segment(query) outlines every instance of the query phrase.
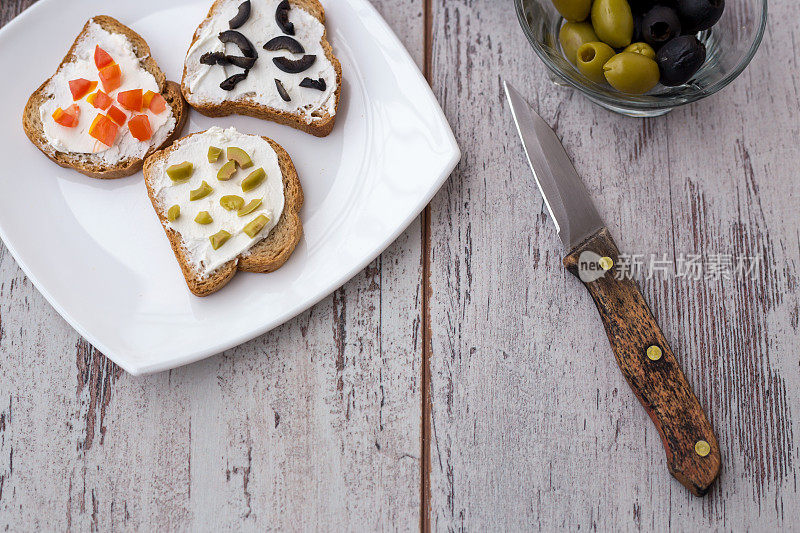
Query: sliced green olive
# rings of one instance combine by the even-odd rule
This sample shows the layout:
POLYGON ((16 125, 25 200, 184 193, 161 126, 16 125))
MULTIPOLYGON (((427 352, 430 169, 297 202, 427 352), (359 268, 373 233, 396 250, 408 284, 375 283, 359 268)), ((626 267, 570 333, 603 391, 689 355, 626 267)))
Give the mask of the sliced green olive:
POLYGON ((220 230, 220 231, 213 235, 209 237, 212 247, 215 250, 219 249, 223 245, 230 239, 231 235, 230 233, 224 230, 220 230))
POLYGON ((206 181, 202 181, 201 186, 197 189, 190 191, 190 201, 195 201, 203 198, 211 194, 214 190, 206 181))
POLYGON ((213 219, 210 214, 206 211, 202 211, 197 214, 194 220, 199 224, 206 225, 212 223, 213 219))
POLYGON ((252 161, 249 155, 245 151, 240 148, 236 147, 227 147, 227 159, 230 161, 235 161, 243 169, 249 168, 253 165, 252 161))
POLYGON ((228 161, 222 166, 218 172, 217 177, 218 181, 227 181, 232 178, 236 171, 236 161, 228 161))
POLYGON ((170 207, 167 213, 167 217, 170 222, 177 220, 180 216, 180 206, 176 204, 170 207))
POLYGON ((269 221, 269 218, 265 215, 260 215, 251 221, 251 222, 244 226, 243 231, 245 233, 250 237, 253 238, 264 228, 269 221))
POLYGON ((237 213, 239 217, 245 216, 255 211, 260 207, 262 203, 262 199, 254 199, 242 208, 237 213))
POLYGON ((222 149, 217 147, 211 146, 210 146, 208 150, 208 159, 209 163, 213 163, 217 161, 222 152, 222 149))
POLYGON ((245 202, 243 198, 239 196, 235 195, 225 195, 220 200, 220 205, 224 208, 229 211, 240 210, 244 206, 245 202))
POLYGON ((184 181, 190 178, 193 172, 193 163, 186 161, 179 164, 173 165, 166 169, 167 174, 173 182, 177 182, 184 181))
POLYGON ((252 172, 242 181, 241 185, 243 192, 247 192, 252 190, 258 187, 264 180, 266 178, 266 174, 263 168, 259 168, 252 172))

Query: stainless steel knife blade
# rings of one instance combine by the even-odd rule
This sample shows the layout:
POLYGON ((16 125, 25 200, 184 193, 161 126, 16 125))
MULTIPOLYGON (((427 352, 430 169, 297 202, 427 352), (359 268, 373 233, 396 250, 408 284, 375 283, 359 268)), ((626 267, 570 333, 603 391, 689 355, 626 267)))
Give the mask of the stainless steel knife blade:
POLYGON ((573 165, 556 134, 544 120, 534 111, 521 94, 504 80, 504 86, 514 120, 537 185, 558 231, 559 235, 567 250, 571 251, 587 238, 603 228, 604 224, 573 165))

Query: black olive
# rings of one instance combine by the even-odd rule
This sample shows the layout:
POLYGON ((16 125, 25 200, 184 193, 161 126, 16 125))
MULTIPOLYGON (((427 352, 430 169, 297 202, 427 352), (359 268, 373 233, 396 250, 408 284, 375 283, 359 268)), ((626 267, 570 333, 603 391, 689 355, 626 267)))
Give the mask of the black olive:
POLYGON ((246 0, 239 6, 237 15, 229 21, 229 28, 234 29, 239 28, 247 22, 250 16, 251 10, 251 4, 250 0, 246 0))
POLYGON ((300 87, 316 89, 322 91, 326 91, 326 83, 324 79, 320 78, 316 80, 306 77, 301 81, 299 85, 300 87))
POLYGON ((706 47, 694 35, 683 35, 675 38, 665 44, 657 51, 656 59, 661 73, 660 82, 666 86, 677 86, 688 82, 700 68, 706 59, 706 47))
POLYGON ((265 50, 272 51, 276 51, 285 50, 297 54, 304 54, 305 50, 301 44, 293 38, 289 36, 278 36, 267 42, 263 47, 265 50))
POLYGON ((656 48, 662 45, 671 39, 681 34, 681 25, 680 20, 676 12, 671 8, 665 6, 657 5, 645 14, 642 21, 642 36, 645 42, 656 48))
POLYGON ((681 21, 685 33, 694 33, 708 29, 718 22, 723 13, 725 6, 725 0, 677 0, 677 11, 681 21))
POLYGON ((639 13, 633 12, 633 22, 634 26, 632 38, 632 42, 641 42, 643 39, 642 27, 642 23, 643 15, 639 13))
POLYGON ((249 73, 247 70, 242 73, 236 74, 231 76, 222 82, 220 84, 220 88, 227 91, 231 91, 235 88, 237 84, 246 79, 249 73))
POLYGON ((313 65, 316 59, 316 55, 304 55, 301 59, 293 60, 283 57, 272 58, 274 63, 281 71, 288 73, 299 73, 305 71, 313 65))
POLYGON ((295 31, 293 23, 289 22, 288 17, 289 11, 291 7, 288 0, 282 0, 279 4, 276 10, 275 18, 278 25, 283 32, 288 35, 295 35, 295 31))
POLYGON ((656 0, 629 0, 629 4, 633 13, 644 13, 648 11, 656 5, 656 0))
POLYGON ((237 56, 233 56, 229 55, 225 57, 225 61, 230 64, 244 69, 248 70, 253 67, 256 61, 256 58, 237 56))
POLYGON ((209 52, 202 55, 200 59, 200 64, 211 65, 216 65, 214 64, 224 65, 228 63, 223 52, 209 52))
POLYGON ((282 83, 279 79, 274 79, 279 94, 283 100, 287 102, 291 101, 291 98, 282 83))
POLYGON ((219 40, 224 43, 231 43, 237 46, 245 57, 255 58, 259 57, 252 43, 240 32, 233 30, 227 30, 219 34, 219 40))

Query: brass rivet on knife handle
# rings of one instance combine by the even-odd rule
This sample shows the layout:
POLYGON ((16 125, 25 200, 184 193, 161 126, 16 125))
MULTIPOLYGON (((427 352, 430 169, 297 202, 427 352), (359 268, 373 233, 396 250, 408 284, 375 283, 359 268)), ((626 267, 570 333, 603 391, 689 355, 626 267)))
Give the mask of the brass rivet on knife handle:
POLYGON ((699 440, 695 445, 694 449, 697 454, 702 457, 708 456, 711 451, 710 445, 707 441, 703 440, 699 440))
POLYGON ((657 361, 662 358, 663 353, 660 347, 656 345, 652 345, 647 348, 646 354, 648 358, 652 361, 657 361))
MULTIPOLYGON (((597 269, 590 278, 584 274, 583 282, 593 299, 601 317, 618 365, 631 388, 649 415, 660 435, 670 473, 694 494, 700 496, 706 494, 719 473, 721 462, 719 448, 711 425, 681 369, 678 361, 651 312, 635 281, 625 276, 620 276, 612 269, 597 277, 597 269), (651 358, 659 354, 657 361, 651 358), (704 444, 697 443, 701 438, 704 444)), ((603 228, 587 238, 572 250, 564 260, 566 268, 580 279, 582 266, 586 265, 586 257, 608 257, 618 264, 619 252, 607 229, 603 228), (587 253, 582 263, 580 256, 587 253)))

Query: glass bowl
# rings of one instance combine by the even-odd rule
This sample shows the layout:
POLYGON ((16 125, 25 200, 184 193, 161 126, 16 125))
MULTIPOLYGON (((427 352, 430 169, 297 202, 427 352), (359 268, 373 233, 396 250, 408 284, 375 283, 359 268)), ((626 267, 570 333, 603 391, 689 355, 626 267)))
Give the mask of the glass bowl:
POLYGON ((550 0, 514 0, 519 21, 526 36, 534 50, 549 70, 551 79, 554 83, 575 88, 594 102, 610 110, 627 115, 642 117, 663 115, 678 106, 693 102, 715 93, 731 83, 747 66, 755 54, 762 40, 767 20, 767 0, 726 0, 725 12, 714 28, 696 34, 707 47, 707 60, 689 83, 676 87, 667 87, 660 84, 646 95, 627 95, 616 91, 609 86, 595 83, 584 77, 563 55, 557 35, 564 21, 550 0))

